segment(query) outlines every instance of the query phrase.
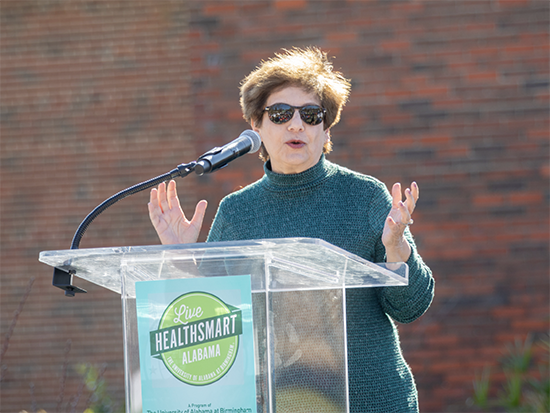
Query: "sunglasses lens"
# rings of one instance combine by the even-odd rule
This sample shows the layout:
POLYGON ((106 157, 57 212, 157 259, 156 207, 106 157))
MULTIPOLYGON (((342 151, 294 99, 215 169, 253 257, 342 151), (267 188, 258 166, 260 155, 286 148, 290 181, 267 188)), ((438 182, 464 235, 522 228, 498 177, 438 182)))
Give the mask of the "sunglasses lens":
POLYGON ((289 105, 283 104, 276 104, 269 107, 268 112, 269 117, 272 122, 276 124, 282 124, 287 122, 291 120, 293 116, 294 112, 294 108, 289 105))
POLYGON ((306 123, 310 125, 317 125, 322 122, 324 117, 324 113, 322 108, 318 106, 310 105, 312 106, 305 106, 300 109, 300 115, 302 120, 306 123))
MULTIPOLYGON (((283 103, 279 103, 271 106, 267 109, 268 115, 271 121, 276 124, 282 124, 291 120, 294 115, 295 107, 283 103)), ((320 106, 314 105, 308 105, 299 108, 300 118, 306 123, 310 125, 319 125, 324 119, 324 110, 320 106)))

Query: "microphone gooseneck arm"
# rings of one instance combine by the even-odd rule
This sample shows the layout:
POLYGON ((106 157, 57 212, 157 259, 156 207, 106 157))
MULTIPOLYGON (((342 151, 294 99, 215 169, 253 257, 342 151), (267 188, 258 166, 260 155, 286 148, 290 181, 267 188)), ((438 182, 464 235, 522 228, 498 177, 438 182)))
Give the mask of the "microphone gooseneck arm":
MULTIPOLYGON (((98 217, 105 210, 117 202, 127 197, 136 193, 155 186, 168 180, 178 177, 185 177, 193 171, 196 165, 195 161, 188 164, 181 164, 171 171, 123 190, 104 201, 99 205, 82 221, 74 235, 72 242, 71 249, 78 249, 81 240, 85 232, 94 219, 98 217)), ((69 297, 74 297, 76 293, 86 293, 87 291, 73 284, 73 276, 77 271, 68 264, 54 267, 52 285, 65 291, 65 295, 69 297)))
POLYGON ((251 130, 245 130, 238 138, 222 147, 217 147, 212 149, 201 156, 197 161, 193 161, 187 164, 180 164, 176 168, 169 172, 138 184, 124 190, 110 197, 95 208, 82 222, 79 226, 72 240, 71 249, 78 249, 84 233, 93 220, 105 210, 117 202, 126 197, 149 188, 156 186, 161 183, 179 177, 184 177, 194 171, 199 175, 212 172, 225 166, 231 161, 247 153, 257 151, 261 144, 261 139, 258 133, 251 130))
POLYGON ((71 246, 71 249, 78 249, 84 233, 92 222, 98 216, 105 210, 117 202, 129 196, 139 192, 158 185, 163 182, 179 177, 185 177, 195 169, 196 162, 194 161, 188 164, 180 164, 176 168, 169 172, 146 181, 142 182, 117 193, 101 203, 82 221, 74 235, 71 246))
MULTIPOLYGON (((82 221, 73 237, 71 249, 78 249, 82 238, 89 225, 104 211, 117 202, 133 194, 158 185, 163 182, 179 177, 184 177, 195 171, 200 175, 223 168, 229 162, 246 153, 257 151, 261 144, 261 137, 255 132, 247 129, 237 139, 220 148, 214 148, 206 153, 197 160, 187 164, 181 164, 169 172, 135 185, 117 193, 100 204, 82 221)), ((74 285, 72 281, 76 271, 68 262, 63 265, 54 268, 53 285, 64 290, 66 296, 73 296, 77 293, 86 293, 86 291, 74 285)))

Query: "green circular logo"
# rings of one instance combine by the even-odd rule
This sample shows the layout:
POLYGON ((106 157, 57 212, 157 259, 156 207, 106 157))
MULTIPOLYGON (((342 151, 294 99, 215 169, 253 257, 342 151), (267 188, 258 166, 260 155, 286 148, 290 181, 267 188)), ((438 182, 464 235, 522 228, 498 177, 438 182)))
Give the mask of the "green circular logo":
POLYGON ((231 368, 235 360, 239 345, 239 336, 242 332, 242 315, 239 309, 225 303, 217 297, 211 294, 203 292, 190 292, 182 295, 175 299, 165 310, 159 324, 158 330, 150 332, 152 356, 161 358, 167 368, 173 376, 185 383, 199 386, 211 384, 222 378, 231 368))

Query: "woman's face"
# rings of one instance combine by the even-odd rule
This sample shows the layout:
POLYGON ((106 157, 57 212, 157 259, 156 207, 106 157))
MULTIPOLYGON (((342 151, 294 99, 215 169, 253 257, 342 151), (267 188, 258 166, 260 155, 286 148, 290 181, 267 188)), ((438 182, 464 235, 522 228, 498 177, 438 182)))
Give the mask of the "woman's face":
MULTIPOLYGON (((264 112, 261 127, 256 127, 252 121, 252 128, 259 133, 270 158, 272 171, 281 174, 293 174, 302 172, 314 166, 319 160, 322 154, 324 145, 329 139, 328 130, 324 131, 324 122, 317 125, 309 125, 301 119, 299 112, 295 110, 292 119, 286 123, 276 124, 270 120, 268 114, 264 112)), ((291 86, 273 92, 267 99, 266 106, 270 106, 277 103, 282 103, 299 107, 306 105, 320 105, 318 98, 312 93, 305 92, 302 88, 291 86)))

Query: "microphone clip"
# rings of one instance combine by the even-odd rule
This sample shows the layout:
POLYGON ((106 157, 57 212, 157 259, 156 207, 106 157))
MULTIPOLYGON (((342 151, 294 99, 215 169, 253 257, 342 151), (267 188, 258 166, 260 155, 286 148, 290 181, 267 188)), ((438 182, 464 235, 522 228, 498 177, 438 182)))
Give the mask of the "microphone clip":
MULTIPOLYGON (((213 157, 221 153, 223 149, 222 147, 214 147, 199 157, 195 163, 193 168, 196 174, 200 176, 206 173, 214 172, 213 163, 213 157)), ((216 170, 220 169, 227 166, 228 162, 223 165, 217 167, 216 170)))

